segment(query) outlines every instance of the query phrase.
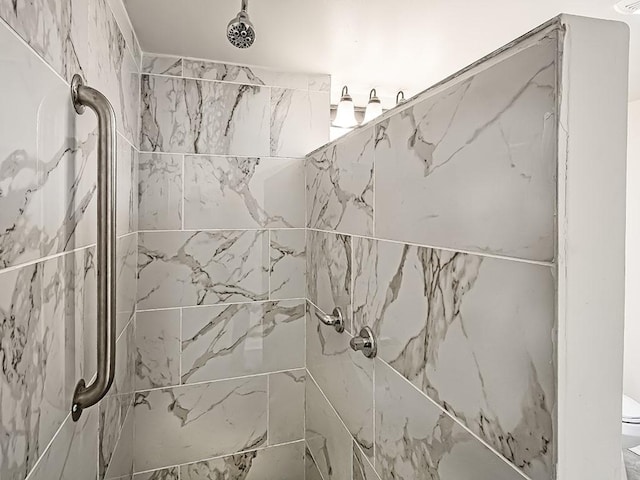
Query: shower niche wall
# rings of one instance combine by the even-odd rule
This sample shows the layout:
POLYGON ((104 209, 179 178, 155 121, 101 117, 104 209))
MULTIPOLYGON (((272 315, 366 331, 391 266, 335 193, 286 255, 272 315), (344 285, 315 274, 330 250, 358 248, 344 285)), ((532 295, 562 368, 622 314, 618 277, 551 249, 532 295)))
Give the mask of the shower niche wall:
POLYGON ((121 3, 98 0, 63 2, 63 8, 0 2, 3 80, 1 117, 11 133, 0 133, 0 356, 3 368, 0 380, 0 477, 10 479, 261 480, 505 479, 558 480, 615 478, 619 406, 616 355, 622 312, 624 194, 624 136, 627 32, 616 23, 561 16, 340 139, 328 144, 330 76, 281 72, 195 59, 142 53, 121 3), (78 70, 116 106, 118 133, 118 374, 112 394, 75 424, 68 415, 74 384, 94 371, 95 318, 95 124, 71 112, 68 81, 78 70), (369 359, 349 348, 349 340, 363 326, 370 326, 379 339, 378 358, 369 359), (330 313, 336 305, 345 313, 346 331, 341 334, 317 321, 316 313, 330 313), (603 421, 585 426, 582 419, 596 412, 603 421), (602 293, 596 283, 621 286, 602 293))

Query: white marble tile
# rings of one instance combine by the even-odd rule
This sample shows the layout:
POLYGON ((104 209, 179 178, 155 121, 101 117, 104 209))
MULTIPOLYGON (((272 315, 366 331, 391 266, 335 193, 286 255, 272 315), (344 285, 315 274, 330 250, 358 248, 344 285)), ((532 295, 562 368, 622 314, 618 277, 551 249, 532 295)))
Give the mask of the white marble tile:
POLYGON ((554 280, 551 267, 436 250, 380 241, 354 238, 354 330, 369 324, 379 338, 379 356, 534 479, 549 479, 554 461, 553 452, 555 396, 554 352, 553 343, 555 320, 554 280))
POLYGON ((29 480, 60 480, 97 479, 97 446, 98 416, 96 408, 84 411, 78 422, 74 422, 69 415, 52 442, 42 456, 36 466, 30 474, 29 480))
POLYGON ((252 449, 265 444, 267 435, 267 376, 199 384, 137 393, 135 405, 135 470, 141 471, 186 463, 252 449))
POLYGON ((133 58, 137 66, 140 66, 142 61, 142 51, 137 38, 136 34, 130 21, 128 13, 124 4, 127 0, 107 0, 122 34, 125 39, 126 49, 133 58))
POLYGON ((304 227, 305 220, 304 161, 299 159, 189 156, 185 156, 184 179, 184 220, 185 228, 192 229, 241 229, 275 227, 304 227))
POLYGON ((306 445, 305 452, 305 480, 323 480, 322 476, 314 459, 305 441, 305 447, 306 445))
POLYGON ((217 303, 266 300, 268 293, 268 235, 266 231, 219 231, 215 232, 147 232, 139 234, 138 283, 138 308, 142 309, 213 304, 217 303))
POLYGON ((173 153, 199 153, 225 155, 258 156, 269 156, 269 89, 256 86, 240 85, 147 75, 142 75, 142 126, 141 149, 147 151, 159 151, 173 153))
POLYGON ((289 72, 281 72, 264 68, 220 63, 211 61, 192 59, 184 59, 184 77, 252 85, 261 85, 299 90, 330 91, 330 76, 325 74, 312 74, 289 72))
MULTIPOLYGON (((552 260, 554 255, 556 183, 556 72, 557 42, 554 35, 438 93, 426 96, 424 100, 376 126, 376 157, 375 214, 376 236, 424 245, 498 254, 542 261, 552 260)), ((343 143, 354 143, 351 137, 343 143)))
POLYGON ((145 53, 143 56, 142 67, 141 69, 142 73, 158 74, 172 76, 182 76, 183 62, 182 58, 170 56, 162 56, 145 53))
POLYGON ((56 2, 51 2, 44 0, 38 0, 27 2, 18 2, 3 0, 0 4, 0 16, 59 74, 69 82, 74 73, 81 73, 88 67, 88 51, 87 47, 88 29, 87 21, 88 15, 88 0, 63 0, 56 2))
POLYGON ((88 45, 90 60, 87 76, 87 80, 92 87, 97 89, 107 97, 114 109, 116 116, 116 129, 134 145, 138 145, 140 75, 134 57, 126 50, 126 41, 106 0, 89 0, 89 28, 88 45))
POLYGON ((270 230, 270 299, 304 298, 306 293, 306 231, 302 229, 296 230, 270 230))
POLYGON ((288 480, 300 480, 304 478, 304 441, 252 451, 186 465, 180 467, 180 480, 189 480, 222 479, 227 480, 265 480, 269 479, 288 480))
POLYGON ((307 298, 325 313, 331 313, 335 307, 340 307, 343 313, 346 329, 351 331, 352 251, 352 238, 348 236, 312 230, 307 230, 307 298))
POLYGON ((271 156, 301 157, 321 146, 329 141, 330 109, 330 92, 314 92, 281 88, 271 88, 271 156))
POLYGON ((321 324, 315 314, 314 307, 310 304, 310 311, 307 317, 307 368, 334 408, 358 444, 369 457, 373 458, 373 362, 362 354, 351 349, 349 343, 351 336, 344 333, 337 333, 334 329, 321 324))
POLYGON ((270 445, 304 439, 305 431, 304 421, 305 413, 305 393, 306 371, 303 369, 277 373, 269 375, 269 412, 268 441, 270 445))
POLYGON ((136 313, 136 328, 135 332, 136 338, 136 390, 180 385, 180 335, 181 313, 179 309, 142 312, 136 313))
POLYGON ((139 158, 139 188, 138 192, 139 230, 178 230, 182 228, 183 193, 183 155, 140 153, 139 158))
POLYGON ((134 470, 134 429, 135 425, 134 420, 134 409, 130 408, 122 426, 109 467, 104 476, 104 480, 127 480, 132 478, 134 470))
POLYGON ((353 448, 353 469, 352 480, 380 480, 380 478, 375 471, 375 470, 366 456, 359 447, 357 443, 354 443, 353 448))
POLYGON ((134 316, 136 305, 138 245, 138 233, 134 233, 116 239, 116 310, 117 314, 116 319, 116 333, 118 337, 134 316))
POLYGON ((306 158, 307 217, 308 227, 367 236, 373 235, 374 177, 374 128, 366 128, 359 133, 316 152, 306 158))
POLYGON ((118 134, 117 139, 117 192, 116 227, 117 235, 120 236, 136 231, 138 227, 138 154, 134 147, 125 140, 122 136, 118 134))
POLYGON ((106 396, 99 404, 99 426, 98 439, 99 443, 98 470, 100 479, 110 476, 116 478, 122 475, 113 473, 115 471, 121 471, 122 458, 126 452, 118 452, 121 442, 130 432, 126 432, 125 428, 132 428, 132 425, 126 425, 132 410, 133 394, 135 387, 135 357, 136 353, 135 342, 134 323, 130 323, 126 329, 118 339, 116 343, 116 368, 114 381, 106 396), (114 462, 118 465, 114 467, 114 462))
POLYGON ((133 475, 133 480, 180 480, 179 475, 180 467, 172 467, 167 469, 157 470, 156 471, 137 474, 133 475))
POLYGON ((352 437, 314 382, 310 379, 306 384, 306 415, 305 420, 306 442, 318 469, 321 473, 324 480, 342 480, 351 478, 352 470, 352 437))
POLYGON ((304 300, 286 300, 278 302, 266 302, 215 306, 204 308, 184 308, 182 314, 182 355, 181 360, 182 384, 236 377, 273 371, 277 371, 304 367, 304 321, 305 313, 304 300))
POLYGON ((381 478, 404 480, 450 480, 469 479, 522 480, 526 478, 465 430, 443 411, 379 359, 375 360, 376 429, 376 460, 375 467, 381 478))

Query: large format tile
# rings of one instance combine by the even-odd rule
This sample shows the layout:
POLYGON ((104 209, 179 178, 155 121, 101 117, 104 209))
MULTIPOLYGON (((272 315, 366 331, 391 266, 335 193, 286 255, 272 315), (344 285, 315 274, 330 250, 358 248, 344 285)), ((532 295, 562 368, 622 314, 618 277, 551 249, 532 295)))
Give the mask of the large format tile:
POLYGON ((133 480, 180 480, 179 475, 179 467, 171 467, 171 468, 153 471, 134 475, 133 480))
POLYGON ((360 449, 357 444, 354 444, 353 449, 353 471, 352 480, 380 480, 380 478, 375 471, 375 470, 365 455, 360 449))
POLYGON ((206 461, 180 466, 180 480, 267 480, 271 479, 286 480, 299 480, 304 478, 304 441, 246 452, 206 461))
MULTIPOLYGON (((68 86, 10 32, 4 25, 0 25, 0 49, 3 53, 0 62, 3 74, 2 78, 0 122, 3 126, 3 138, 0 144, 0 180, 3 207, 0 213, 0 269, 48 255, 95 243, 95 204, 93 200, 95 188, 95 173, 93 157, 95 150, 94 137, 89 133, 93 128, 92 118, 77 117, 69 100, 68 86), (55 202, 46 200, 56 198, 55 202)), ((41 17, 22 4, 16 8, 21 20, 30 24, 24 27, 34 28, 38 26, 30 23, 46 17, 51 12, 37 1, 33 6, 42 8, 41 17)))
POLYGON ((133 233, 117 239, 116 242, 116 273, 117 277, 116 282, 116 336, 119 336, 127 325, 133 318, 135 312, 137 297, 137 271, 138 249, 138 233, 133 233))
POLYGON ((317 465, 308 447, 305 442, 305 480, 323 480, 317 465))
POLYGON ((347 334, 336 332, 333 328, 322 325, 315 316, 314 307, 310 305, 310 313, 307 319, 307 368, 334 408, 358 444, 369 457, 373 458, 373 361, 362 354, 351 349, 349 343, 351 337, 347 334))
POLYGON ((80 73, 88 67, 88 51, 87 47, 88 31, 87 19, 88 15, 88 0, 62 0, 58 2, 49 2, 45 0, 38 0, 27 2, 18 2, 3 0, 0 4, 0 17, 4 20, 59 74, 69 82, 74 73, 80 73))
POLYGON ((271 88, 271 156, 301 157, 329 141, 330 109, 330 92, 315 92, 278 88, 271 88))
POLYGON ((350 318, 351 314, 352 268, 352 237, 326 232, 310 230, 307 233, 307 298, 317 306, 325 313, 331 313, 335 307, 341 307, 344 316, 347 330, 351 329, 350 318))
POLYGON ((118 237, 138 230, 138 154, 135 148, 119 134, 117 136, 117 191, 116 230, 118 237))
POLYGON ((140 76, 136 62, 132 54, 126 49, 127 43, 106 0, 88 0, 89 6, 88 29, 89 27, 88 44, 89 56, 90 60, 87 75, 87 81, 94 88, 98 89, 110 101, 116 115, 116 129, 134 145, 138 145, 139 118, 140 76))
POLYGON ((304 439, 305 431, 304 419, 305 415, 305 393, 306 371, 303 369, 269 374, 269 445, 304 439))
POLYGON ((138 308, 142 309, 213 304, 227 302, 254 301, 265 300, 268 295, 268 233, 263 231, 176 232, 147 232, 139 234, 138 285, 138 308))
POLYGON ((304 367, 304 329, 305 305, 303 299, 290 301, 267 302, 182 309, 182 383, 189 383, 235 377, 272 371, 285 370, 304 367))
POLYGON ((379 356, 534 479, 546 479, 550 477, 554 459, 553 453, 555 394, 553 335, 555 326, 554 278, 550 267, 411 246, 382 241, 354 238, 354 328, 371 325, 379 340, 379 356))
POLYGON ((78 422, 74 422, 69 415, 52 442, 48 447, 29 476, 29 480, 59 480, 88 479, 93 480, 97 478, 97 455, 98 415, 96 409, 90 409, 84 412, 78 422))
POLYGON ((352 438, 322 393, 313 380, 308 380, 306 384, 306 415, 305 420, 306 442, 317 467, 325 480, 343 480, 351 478, 352 470, 352 438))
POLYGON ((162 56, 144 53, 143 55, 141 71, 144 73, 158 74, 172 76, 182 76, 183 62, 181 57, 166 56, 162 56))
POLYGON ((306 293, 306 232, 303 228, 293 230, 270 230, 269 234, 270 254, 270 299, 304 298, 306 293))
POLYGON ((460 426, 448 415, 380 360, 375 360, 376 384, 375 389, 376 401, 376 470, 383 479, 420 480, 452 480, 469 479, 522 480, 526 478, 460 426))
POLYGON ((156 310, 145 312, 137 312, 136 317, 136 328, 135 332, 136 338, 136 390, 141 390, 176 385, 180 385, 180 337, 181 313, 179 309, 170 310, 156 310))
POLYGON ((374 175, 374 128, 366 128, 359 133, 322 149, 307 157, 306 163, 307 213, 308 227, 368 236, 373 235, 374 175))
POLYGON ((142 75, 142 122, 141 149, 147 151, 157 151, 175 153, 202 153, 227 155, 267 156, 269 152, 269 89, 257 86, 241 85, 148 75, 142 75))
MULTIPOLYGON (((425 245, 491 253, 545 261, 553 259, 556 188, 556 70, 557 42, 555 33, 536 44, 489 67, 473 76, 434 94, 376 126, 375 162, 376 166, 375 211, 376 236, 425 245)), ((343 143, 356 143, 351 137, 343 143)))
POLYGON ((266 158, 185 156, 185 176, 184 221, 186 229, 243 229, 267 227, 304 227, 305 218, 304 165, 304 160, 266 158))
POLYGON ((143 153, 139 154, 139 190, 138 194, 139 224, 139 230, 178 230, 182 228, 183 192, 183 159, 182 155, 143 153))
POLYGON ((266 443, 267 433, 267 376, 199 384, 137 393, 135 404, 135 470, 141 471, 186 463, 253 449, 266 443))

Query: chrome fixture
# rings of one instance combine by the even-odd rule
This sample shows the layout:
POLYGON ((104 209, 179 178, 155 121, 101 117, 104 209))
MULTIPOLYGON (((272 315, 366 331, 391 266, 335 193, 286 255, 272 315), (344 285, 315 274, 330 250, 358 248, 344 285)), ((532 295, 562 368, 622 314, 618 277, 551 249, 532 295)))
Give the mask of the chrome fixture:
POLYGON ((331 326, 337 331, 335 332, 342 333, 344 330, 344 321, 342 312, 340 307, 335 307, 331 315, 325 314, 319 311, 319 309, 315 308, 315 312, 316 316, 324 325, 331 326))
POLYGON ((83 114, 87 105, 96 115, 98 120, 97 174, 97 372, 94 382, 87 386, 84 379, 79 380, 74 392, 71 412, 74 422, 79 419, 83 410, 96 404, 104 397, 113 383, 115 371, 116 326, 116 265, 115 258, 116 236, 116 122, 114 110, 106 97, 95 89, 84 85, 81 77, 77 73, 72 79, 71 92, 74 108, 78 114, 83 114))
POLYGON ((369 100, 366 109, 364 118, 363 123, 366 123, 374 119, 379 116, 383 113, 383 109, 375 88, 373 88, 370 92, 369 100))
POLYGON ((255 42, 255 29, 249 18, 247 11, 248 7, 248 0, 242 0, 241 9, 237 16, 229 22, 227 29, 227 37, 230 43, 234 46, 242 49, 250 47, 255 42))
POLYGON ((351 339, 350 344, 351 348, 355 351, 361 351, 368 358, 374 358, 377 354, 377 342, 373 332, 370 327, 366 326, 361 329, 359 335, 351 339))
POLYGON ((401 105, 399 104, 405 103, 405 96, 403 91, 401 90, 397 92, 396 99, 396 105, 401 105))
POLYGON ((337 107, 336 117, 333 122, 333 127, 348 128, 352 128, 358 126, 358 123, 355 117, 355 109, 353 101, 349 94, 347 86, 343 86, 340 100, 337 107))

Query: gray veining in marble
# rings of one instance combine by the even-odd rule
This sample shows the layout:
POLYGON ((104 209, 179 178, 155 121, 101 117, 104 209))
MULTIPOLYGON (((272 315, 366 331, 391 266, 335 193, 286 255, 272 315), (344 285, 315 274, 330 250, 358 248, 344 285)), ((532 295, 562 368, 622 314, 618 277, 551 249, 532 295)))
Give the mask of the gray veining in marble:
MULTIPOLYGON (((426 96, 423 100, 375 126, 375 158, 376 180, 375 191, 375 224, 377 237, 431 246, 497 254, 550 262, 554 256, 557 145, 556 84, 557 35, 553 33, 533 45, 490 66, 471 77, 456 82, 448 88, 426 96)), ((355 144, 355 138, 343 143, 355 144)))
POLYGON ((271 156, 301 157, 329 141, 330 109, 329 111, 330 97, 329 92, 313 92, 280 88, 271 88, 271 156))
POLYGON ((225 305, 202 308, 182 309, 182 384, 237 377, 246 375, 304 367, 304 343, 299 340, 304 337, 304 327, 305 307, 304 300, 287 300, 283 301, 225 305))
POLYGON ((269 89, 257 86, 241 85, 148 75, 142 75, 142 106, 141 149, 147 151, 158 151, 172 153, 201 153, 227 155, 264 156, 269 155, 269 89))
POLYGON ((185 156, 185 196, 184 200, 185 220, 185 228, 192 229, 239 229, 277 227, 303 227, 305 222, 304 161, 292 159, 230 157, 185 156))
POLYGON ((182 155, 146 153, 140 153, 139 158, 139 178, 138 197, 139 219, 138 229, 143 230, 178 230, 182 228, 183 195, 183 159, 182 155))
POLYGON ((268 479, 289 480, 299 480, 304 478, 304 441, 241 453, 211 460, 180 466, 180 472, 181 480, 264 480, 268 479))
POLYGON ((353 448, 353 471, 352 480, 380 480, 380 478, 375 471, 375 470, 365 455, 359 447, 357 443, 354 443, 353 448))
POLYGON ((270 230, 269 234, 270 252, 270 299, 304 298, 306 293, 306 232, 303 228, 294 230, 270 230))
POLYGON ((171 386, 180 384, 180 336, 181 314, 180 309, 158 310, 136 313, 136 340, 136 390, 171 386))
POLYGON ((136 470, 141 471, 166 467, 234 453, 239 451, 250 450, 265 444, 267 439, 267 376, 199 384, 137 393, 135 403, 135 421, 136 443, 135 460, 136 470))
POLYGON ((183 59, 179 57, 163 56, 159 56, 145 53, 143 57, 141 73, 147 73, 174 76, 181 76, 183 68, 183 59))
POLYGON ((323 480, 322 476, 314 459, 307 445, 305 451, 305 480, 323 480))
POLYGON ((376 448, 375 467, 381 478, 404 480, 452 480, 469 479, 522 480, 526 478, 465 430, 443 411, 378 358, 375 362, 376 376, 376 448))
POLYGON ((347 331, 351 331, 351 327, 352 255, 352 237, 333 233, 307 230, 307 298, 317 306, 325 313, 331 313, 335 307, 340 307, 343 312, 347 331))
POLYGON ((443 251, 369 239, 354 238, 354 330, 370 325, 379 338, 379 356, 534 479, 549 479, 554 461, 553 455, 555 387, 553 336, 555 325, 554 279, 550 267, 443 251))
POLYGON ((640 480, 640 456, 627 449, 623 449, 623 457, 627 476, 627 480, 640 480))
POLYGON ((179 475, 179 467, 173 467, 168 469, 156 470, 152 472, 137 474, 133 475, 133 480, 180 480, 179 475))
POLYGON ((352 473, 352 438, 314 381, 309 379, 306 383, 306 415, 305 420, 306 442, 310 452, 324 480, 342 480, 350 478, 352 473))
POLYGON ((268 295, 268 233, 263 231, 176 232, 147 232, 139 234, 138 289, 138 309, 215 304, 225 302, 254 301, 265 300, 268 295))
POLYGON ((367 236, 373 235, 374 197, 374 128, 367 128, 343 141, 331 145, 314 153, 306 158, 307 217, 308 227, 367 236))
POLYGON ((309 304, 310 312, 307 317, 307 368, 334 408, 357 443, 361 447, 368 457, 373 458, 374 441, 373 436, 373 362, 359 352, 354 352, 349 345, 351 337, 347 334, 337 332, 332 328, 322 325, 316 317, 313 306, 309 304))

